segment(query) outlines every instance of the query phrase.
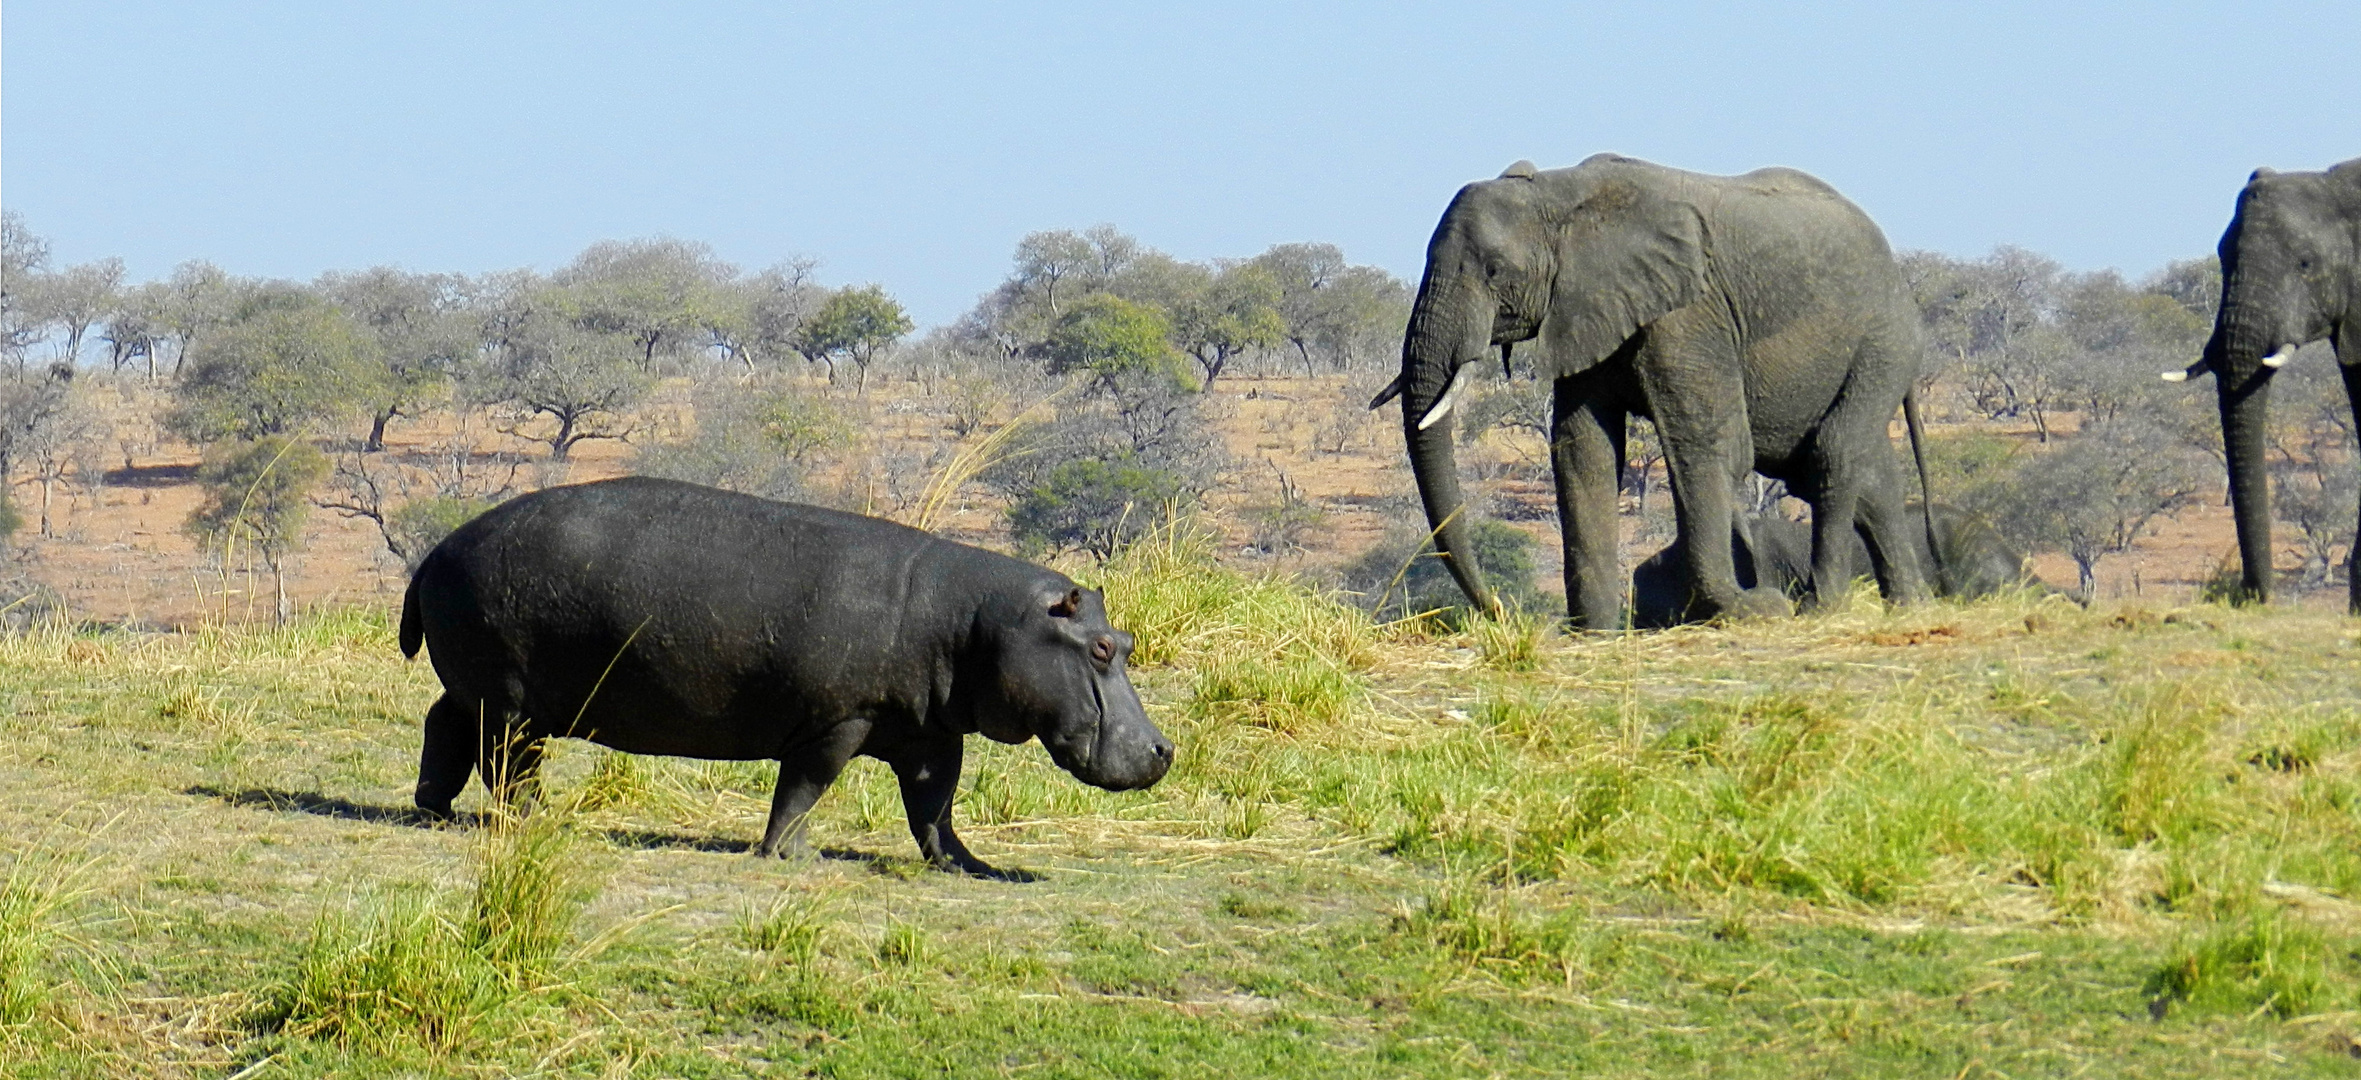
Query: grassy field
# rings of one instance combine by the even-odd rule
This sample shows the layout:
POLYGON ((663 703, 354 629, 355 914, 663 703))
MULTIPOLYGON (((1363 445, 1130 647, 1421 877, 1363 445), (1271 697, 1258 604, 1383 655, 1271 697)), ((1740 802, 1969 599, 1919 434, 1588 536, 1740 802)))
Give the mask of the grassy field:
POLYGON ((979 856, 1041 877, 1028 885, 958 879, 919 867, 886 769, 861 762, 819 808, 812 862, 757 862, 746 854, 768 804, 769 765, 624 758, 575 742, 553 754, 550 811, 432 828, 406 812, 431 670, 401 661, 381 614, 322 613, 283 630, 93 637, 57 629, 0 640, 0 838, 0 1062, 11 1076, 1356 1076, 2346 1076, 2361 1048, 2361 682, 2361 623, 2318 610, 2103 605, 2088 612, 2052 598, 1886 611, 1874 601, 1799 620, 1568 640, 1527 621, 1469 631, 1379 626, 1290 583, 1219 571, 1186 539, 1143 548, 1097 574, 1140 647, 1135 680, 1182 755, 1171 777, 1150 792, 1107 795, 1065 778, 1038 748, 974 743, 957 819, 979 856))

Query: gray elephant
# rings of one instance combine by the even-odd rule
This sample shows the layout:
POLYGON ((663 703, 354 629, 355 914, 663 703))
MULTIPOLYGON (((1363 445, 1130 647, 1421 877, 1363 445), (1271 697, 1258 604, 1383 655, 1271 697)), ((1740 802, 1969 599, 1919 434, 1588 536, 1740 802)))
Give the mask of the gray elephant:
MULTIPOLYGON (((2361 158, 2318 172, 2279 173, 2267 168, 2255 170, 2239 197, 2235 214, 2218 246, 2224 286, 2215 327, 2200 359, 2185 371, 2165 375, 2175 381, 2211 371, 2215 376, 2242 567, 2241 593, 2256 601, 2268 600, 2273 559, 2271 509, 2265 455, 2270 377, 2300 346, 2326 338, 2333 342, 2348 393, 2361 416, 2361 158)), ((2351 582, 2351 610, 2361 614, 2361 575, 2351 582)))
POLYGON ((1494 603, 1472 561, 1448 417, 1467 387, 1469 364, 1533 341, 1535 370, 1555 383, 1552 445, 1570 618, 1576 627, 1615 628, 1623 615, 1616 501, 1628 415, 1651 417, 1663 439, 1698 616, 1785 613, 1790 606, 1779 589, 1741 586, 1732 560, 1733 484, 1750 469, 1779 479, 1814 507, 1813 597, 1828 603, 1851 583, 1840 535, 1860 529, 1886 597, 1905 602, 1926 592, 1922 572, 1910 554, 1901 475, 1886 428, 1916 379, 1921 348, 1919 319, 1883 235, 1864 213, 1821 181, 1792 169, 1770 168, 1734 177, 1703 176, 1613 155, 1598 155, 1572 168, 1539 171, 1526 161, 1460 190, 1435 230, 1405 339, 1402 374, 1371 406, 1401 396, 1410 459, 1438 546, 1461 587, 1479 607, 1494 603))
MULTIPOLYGON (((1970 600, 2017 588, 2045 588, 2027 567, 2025 551, 2010 544, 1980 516, 1939 504, 1929 510, 1935 547, 1928 551, 1917 530, 1906 531, 1920 564, 1941 567, 1933 586, 1937 595, 1970 600)), ((1743 521, 1748 540, 1735 542, 1734 559, 1740 585, 1772 587, 1800 601, 1811 587, 1811 529, 1807 525, 1773 514, 1748 514, 1743 521)), ((1686 622, 1689 599, 1682 544, 1677 540, 1638 565, 1632 573, 1632 625, 1638 629, 1660 629, 1686 622)), ((1844 556, 1847 570, 1856 578, 1871 572, 1867 548, 1856 533, 1846 537, 1844 556)))

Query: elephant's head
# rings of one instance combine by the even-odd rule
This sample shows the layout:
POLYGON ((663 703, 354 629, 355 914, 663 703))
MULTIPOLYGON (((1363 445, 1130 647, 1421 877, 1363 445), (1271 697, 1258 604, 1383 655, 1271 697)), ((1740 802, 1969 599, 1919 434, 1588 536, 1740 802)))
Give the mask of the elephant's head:
POLYGON ((2361 329, 2361 180, 2361 159, 2316 174, 2256 170, 2239 197, 2236 214, 2218 245, 2224 284, 2215 329, 2192 373, 2209 370, 2216 375, 2230 484, 2243 565, 2242 590, 2255 600, 2268 598, 2272 558, 2270 506, 2265 454, 2269 376, 2301 345, 2327 337, 2335 340, 2342 363, 2361 362, 2361 350, 2348 335, 2361 329))
POLYGON ((1540 171, 1520 160, 1498 178, 1463 186, 1444 214, 1429 244, 1425 269, 1405 336, 1402 373, 1371 407, 1400 395, 1410 458, 1437 546, 1458 583, 1479 608, 1497 607, 1474 562, 1453 450, 1450 414, 1467 388, 1471 365, 1518 343, 1537 340, 1536 368, 1546 379, 1575 374, 1607 359, 1647 324, 1696 298, 1704 287, 1703 222, 1693 205, 1668 193, 1662 175, 1631 159, 1600 154, 1571 169, 1540 171))

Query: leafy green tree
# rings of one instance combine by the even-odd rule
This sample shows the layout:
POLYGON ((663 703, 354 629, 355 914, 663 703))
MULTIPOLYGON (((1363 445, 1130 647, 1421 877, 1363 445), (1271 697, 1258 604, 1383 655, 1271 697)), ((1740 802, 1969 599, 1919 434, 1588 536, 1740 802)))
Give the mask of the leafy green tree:
POLYGON ((38 290, 51 254, 47 241, 32 232, 20 212, 0 210, 0 356, 21 369, 29 348, 43 336, 43 318, 38 309, 38 290))
POLYGON ((808 259, 782 263, 728 286, 729 316, 714 320, 714 344, 726 358, 742 364, 749 372, 777 365, 796 354, 794 333, 830 294, 810 280, 815 264, 808 259))
POLYGON ((460 527, 496 505, 496 500, 456 495, 433 495, 405 501, 389 515, 384 529, 389 548, 413 571, 428 552, 460 527))
POLYGON ((1098 376, 1102 384, 1129 373, 1160 373, 1176 382, 1187 382, 1187 375, 1179 369, 1180 357, 1170 344, 1171 324, 1162 311, 1108 294, 1095 294, 1077 302, 1059 318, 1041 349, 1048 371, 1055 376, 1083 370, 1098 376))
POLYGON ((1176 344, 1195 359, 1204 375, 1204 384, 1208 389, 1232 358, 1251 350, 1272 347, 1284 340, 1287 328, 1276 307, 1282 296, 1277 280, 1263 267, 1249 262, 1224 269, 1201 290, 1173 308, 1171 335, 1176 344))
POLYGON ((233 321, 258 287, 252 283, 232 276, 220 268, 204 260, 193 260, 177 265, 163 283, 162 303, 158 309, 159 319, 175 349, 172 372, 177 375, 196 343, 233 321))
POLYGON ((301 531, 311 507, 309 496, 329 472, 328 459, 307 441, 285 434, 273 433, 254 438, 228 438, 210 448, 197 476, 205 497, 187 521, 187 531, 219 558, 225 571, 248 555, 259 556, 274 576, 277 620, 283 624, 293 615, 285 590, 285 558, 301 546, 301 531))
POLYGON ((596 242, 550 278, 557 290, 552 297, 583 330, 622 337, 631 342, 643 370, 653 371, 660 356, 679 355, 710 343, 715 327, 730 325, 736 312, 729 287, 739 272, 716 256, 707 244, 664 238, 596 242))
POLYGON ((363 406, 371 415, 371 426, 363 448, 372 453, 383 449, 387 425, 393 418, 414 416, 422 404, 442 396, 458 367, 474 356, 479 346, 478 328, 467 307, 466 282, 456 275, 408 273, 392 267, 379 267, 356 273, 329 273, 320 278, 315 287, 346 314, 361 332, 366 360, 375 368, 363 406))
POLYGON ((1281 292, 1276 308, 1285 326, 1284 339, 1294 347, 1308 375, 1314 370, 1316 356, 1337 368, 1369 367, 1397 356, 1411 298, 1409 286, 1380 268, 1350 264, 1338 246, 1321 243, 1278 244, 1249 261, 1269 274, 1281 292))
POLYGON ((839 443, 838 434, 850 435, 849 426, 835 423, 833 413, 823 413, 826 404, 787 389, 781 394, 763 395, 731 381, 712 380, 697 387, 692 395, 694 428, 685 439, 644 447, 633 460, 635 474, 682 480, 768 498, 793 499, 801 495, 803 475, 809 455, 820 448, 839 443))
POLYGON ((877 284, 841 289, 830 295, 796 330, 791 338, 794 348, 812 362, 826 363, 832 383, 836 377, 836 358, 850 359, 857 366, 860 389, 865 392, 866 374, 875 356, 915 328, 903 308, 877 284))
POLYGON ((508 434, 547 443, 553 461, 565 462, 576 445, 590 439, 621 439, 632 431, 630 415, 655 383, 643 365, 639 342, 626 335, 587 329, 569 317, 562 297, 526 276, 510 280, 489 324, 488 360, 469 380, 470 395, 483 402, 508 404, 518 413, 501 427, 508 434), (555 425, 546 430, 528 433, 525 422, 539 416, 555 425))
POLYGON ((315 294, 294 285, 277 285, 257 290, 242 303, 225 326, 196 340, 174 388, 176 401, 163 418, 168 431, 203 444, 226 438, 253 439, 289 433, 350 409, 373 396, 384 376, 369 360, 369 343, 345 313, 315 294))
POLYGON ((2082 595, 2089 599, 2095 588, 2095 566, 2104 558, 2125 552, 2156 522, 2200 501, 2219 482, 2217 474, 2199 466, 2194 454, 2144 419, 2127 418, 2090 427, 2023 464, 1993 522, 2002 532, 2036 547, 2063 552, 2076 563, 2082 595))
POLYGON ((61 356, 69 362, 77 361, 89 329, 116 307, 118 294, 122 291, 125 269, 121 258, 108 258, 77 265, 37 278, 34 303, 37 318, 64 331, 61 356))
POLYGON ((165 282, 151 281, 119 291, 99 337, 107 349, 110 371, 120 372, 135 361, 145 360, 148 378, 155 378, 157 359, 171 333, 164 316, 170 290, 165 282))

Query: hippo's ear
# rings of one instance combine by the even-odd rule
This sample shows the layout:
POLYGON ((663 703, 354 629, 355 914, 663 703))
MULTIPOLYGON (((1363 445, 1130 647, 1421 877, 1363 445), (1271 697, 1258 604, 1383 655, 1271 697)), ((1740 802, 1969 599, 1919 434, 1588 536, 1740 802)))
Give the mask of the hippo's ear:
POLYGON ((1081 611, 1083 595, 1080 587, 1076 587, 1052 603, 1048 610, 1048 614, 1056 618, 1072 618, 1081 611))

